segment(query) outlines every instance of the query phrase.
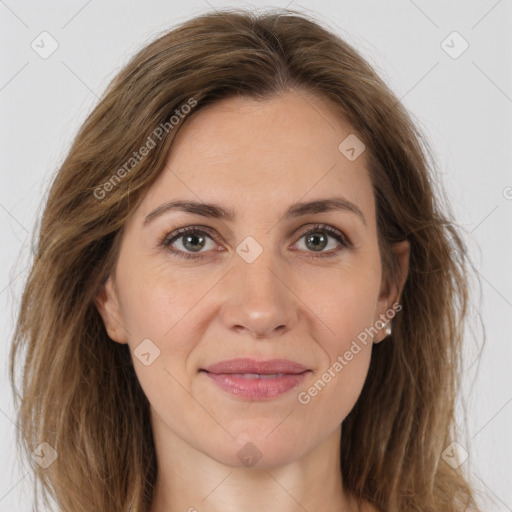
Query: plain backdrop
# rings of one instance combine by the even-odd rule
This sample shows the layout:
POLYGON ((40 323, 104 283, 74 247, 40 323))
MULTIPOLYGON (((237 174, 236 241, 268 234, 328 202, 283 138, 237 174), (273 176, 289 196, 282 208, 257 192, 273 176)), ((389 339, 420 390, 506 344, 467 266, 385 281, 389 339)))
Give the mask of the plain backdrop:
MULTIPOLYGON (((486 344, 476 322, 467 331, 462 393, 468 418, 465 469, 476 487, 491 498, 482 502, 486 511, 512 511, 512 442, 510 434, 512 423, 512 338, 508 323, 512 316, 512 73, 512 0, 429 2, 417 0, 376 1, 346 0, 262 3, 226 2, 219 0, 164 1, 78 0, 39 2, 32 0, 0 0, 0 106, 1 110, 0 255, 0 326, 2 337, 0 352, 0 512, 32 511, 30 466, 20 466, 14 442, 17 426, 7 374, 8 352, 22 285, 27 275, 33 227, 50 180, 64 157, 77 130, 111 79, 135 52, 166 29, 197 14, 225 7, 289 7, 315 16, 361 51, 412 114, 436 151, 440 171, 457 223, 462 228, 482 286, 473 288, 474 312, 480 312, 485 326, 486 344), (52 54, 43 59, 41 46, 50 52, 52 45, 59 45, 52 54)), ((462 425, 464 418, 459 403, 458 422, 462 425)))

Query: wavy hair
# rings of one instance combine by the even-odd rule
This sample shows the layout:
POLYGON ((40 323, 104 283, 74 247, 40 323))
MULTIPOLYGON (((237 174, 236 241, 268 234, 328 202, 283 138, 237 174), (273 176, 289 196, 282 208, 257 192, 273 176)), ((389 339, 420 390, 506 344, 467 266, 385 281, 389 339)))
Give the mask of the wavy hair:
POLYGON ((443 451, 458 437, 454 413, 459 384, 464 323, 468 308, 467 249, 451 218, 436 179, 431 150, 405 108, 369 64, 351 45, 310 17, 293 10, 276 10, 258 13, 234 8, 196 16, 165 33, 139 51, 117 74, 79 130, 50 187, 33 246, 33 262, 24 287, 10 354, 10 377, 14 389, 19 425, 18 448, 28 454, 44 440, 60 455, 47 470, 35 465, 36 489, 39 483, 46 506, 52 497, 61 512, 149 511, 156 477, 157 464, 149 417, 149 404, 137 380, 128 346, 111 342, 93 300, 114 267, 125 223, 164 167, 174 137, 187 117, 183 105, 196 103, 191 116, 217 101, 237 95, 264 100, 292 90, 325 99, 365 144, 376 205, 378 234, 384 277, 396 280, 398 268, 391 249, 393 243, 408 239, 411 247, 409 273, 402 294, 402 312, 394 320, 392 337, 374 347, 368 375, 358 401, 344 421, 340 457, 343 485, 357 500, 368 500, 383 512, 455 512, 478 509, 474 493, 461 468, 454 469, 442 459, 443 451), (159 126, 162 134, 144 158, 133 158, 159 126), (167 129, 173 115, 177 120, 172 129, 167 129))

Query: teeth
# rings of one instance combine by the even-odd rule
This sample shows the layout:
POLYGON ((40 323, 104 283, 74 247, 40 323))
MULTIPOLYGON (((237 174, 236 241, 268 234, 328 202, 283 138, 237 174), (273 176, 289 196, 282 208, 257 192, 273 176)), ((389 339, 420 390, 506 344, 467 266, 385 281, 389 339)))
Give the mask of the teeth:
POLYGON ((267 379, 272 378, 281 377, 285 374, 279 373, 275 374, 270 374, 266 375, 260 374, 235 374, 238 376, 243 378, 252 379, 267 379))

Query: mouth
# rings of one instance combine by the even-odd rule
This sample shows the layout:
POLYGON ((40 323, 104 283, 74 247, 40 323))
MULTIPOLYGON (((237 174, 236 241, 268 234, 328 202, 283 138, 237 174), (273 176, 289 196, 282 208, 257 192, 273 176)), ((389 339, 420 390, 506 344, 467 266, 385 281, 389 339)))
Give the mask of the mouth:
POLYGON ((289 360, 279 359, 260 361, 244 358, 242 359, 234 359, 220 362, 200 370, 220 389, 232 395, 248 400, 260 400, 272 398, 283 394, 297 387, 311 371, 307 366, 289 360))

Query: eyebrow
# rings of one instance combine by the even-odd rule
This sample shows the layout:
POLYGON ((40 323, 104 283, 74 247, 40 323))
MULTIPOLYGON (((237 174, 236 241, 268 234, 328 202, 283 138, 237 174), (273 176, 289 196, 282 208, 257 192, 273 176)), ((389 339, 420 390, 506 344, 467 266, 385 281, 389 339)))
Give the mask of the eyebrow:
MULTIPOLYGON (((142 226, 145 226, 158 217, 171 211, 181 211, 199 215, 210 218, 215 218, 227 221, 234 221, 236 217, 236 213, 231 209, 223 207, 217 204, 192 201, 188 200, 177 200, 164 203, 149 213, 145 218, 142 226)), ((283 219, 287 220, 309 214, 313 214, 334 211, 344 211, 353 213, 358 216, 365 226, 367 226, 366 220, 362 212, 358 206, 352 202, 342 197, 338 196, 329 198, 315 200, 307 202, 300 202, 292 204, 285 213, 283 219)))

